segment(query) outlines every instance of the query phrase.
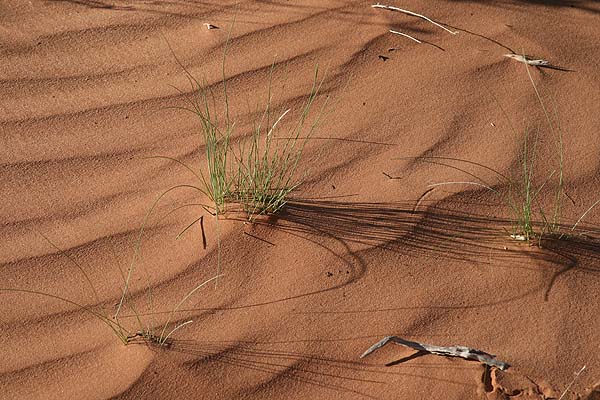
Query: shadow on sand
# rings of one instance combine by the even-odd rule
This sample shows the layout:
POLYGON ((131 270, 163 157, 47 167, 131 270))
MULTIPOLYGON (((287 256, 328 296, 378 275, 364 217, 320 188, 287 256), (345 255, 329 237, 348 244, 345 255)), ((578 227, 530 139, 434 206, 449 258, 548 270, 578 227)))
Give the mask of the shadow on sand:
MULTIPOLYGON (((471 371, 476 375, 481 373, 479 363, 462 360, 450 364, 446 362, 431 362, 414 364, 403 370, 389 369, 386 365, 360 360, 356 354, 356 361, 334 357, 311 354, 306 352, 280 350, 286 347, 292 347, 299 342, 311 344, 330 342, 332 346, 339 346, 340 342, 374 340, 380 337, 374 335, 357 337, 327 340, 318 339, 312 340, 268 342, 172 340, 167 347, 156 348, 160 351, 164 350, 183 355, 179 362, 189 369, 197 369, 210 368, 213 363, 223 364, 255 372, 262 372, 272 377, 268 381, 283 379, 319 387, 337 393, 337 396, 358 396, 370 399, 378 399, 379 397, 365 389, 365 385, 388 385, 391 376, 400 376, 428 380, 435 380, 445 384, 465 386, 465 383, 446 378, 432 376, 431 370, 444 369, 471 371)), ((251 391, 255 388, 247 387, 244 392, 251 391)))
MULTIPOLYGON (((600 13, 600 6, 590 6, 590 4, 598 3, 584 0, 457 0, 461 2, 478 3, 487 4, 499 7, 513 7, 537 5, 553 7, 557 9, 562 8, 573 8, 594 13, 600 13)), ((535 9, 528 8, 528 10, 533 12, 535 9)))
MULTIPOLYGON (((331 237, 346 242, 353 242, 418 256, 444 256, 460 261, 478 262, 491 254, 496 258, 512 260, 527 258, 574 268, 579 267, 588 272, 600 272, 600 268, 594 268, 587 265, 600 261, 600 240, 590 233, 600 234, 600 230, 593 227, 584 227, 568 236, 546 235, 540 240, 535 240, 531 245, 510 239, 510 234, 513 220, 474 214, 439 206, 430 206, 425 209, 415 209, 414 202, 392 203, 364 203, 311 200, 289 201, 281 214, 271 219, 268 223, 277 229, 292 232, 331 237), (581 231, 586 231, 587 235, 580 235, 581 231)), ((565 226, 562 231, 567 232, 570 228, 565 226)))
MULTIPOLYGON (((487 259, 503 262, 511 268, 539 268, 550 268, 553 274, 545 293, 546 299, 557 278, 572 270, 595 276, 600 276, 600 240, 588 233, 598 234, 599 230, 594 227, 585 227, 568 236, 546 235, 530 244, 516 241, 510 238, 510 231, 513 224, 512 220, 481 215, 468 214, 454 209, 432 206, 422 210, 413 208, 414 203, 361 203, 330 201, 305 201, 289 202, 282 213, 268 223, 277 229, 310 237, 332 238, 343 243, 357 243, 415 257, 441 257, 467 263, 479 263, 487 259), (580 233, 586 231, 586 236, 580 233)), ((568 232, 570 228, 565 226, 561 231, 568 232)))

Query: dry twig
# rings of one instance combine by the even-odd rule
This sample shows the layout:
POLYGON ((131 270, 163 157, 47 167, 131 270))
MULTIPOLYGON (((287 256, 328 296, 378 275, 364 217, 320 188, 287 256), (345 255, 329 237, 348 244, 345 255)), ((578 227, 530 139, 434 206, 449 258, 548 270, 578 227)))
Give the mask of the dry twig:
POLYGON ((372 346, 361 355, 361 358, 365 357, 375 351, 384 346, 390 342, 408 347, 420 351, 443 356, 460 357, 466 359, 479 361, 484 364, 504 370, 510 366, 507 363, 494 359, 494 356, 482 351, 462 346, 456 346, 444 347, 419 343, 402 339, 396 336, 387 336, 372 346))
POLYGON ((423 15, 415 13, 414 12, 403 9, 396 7, 384 5, 382 5, 378 3, 379 4, 372 5, 372 8, 378 8, 387 10, 392 11, 400 12, 406 14, 420 18, 421 18, 435 25, 452 34, 456 34, 459 33, 448 29, 440 24, 423 15))
POLYGON ((546 60, 540 59, 533 59, 528 56, 524 55, 514 54, 507 54, 504 56, 526 64, 534 66, 543 66, 547 67, 551 66, 550 62, 546 60))
POLYGON ((583 372, 586 368, 585 364, 575 375, 573 379, 563 392, 561 396, 560 396, 558 400, 562 400, 567 393, 575 382, 583 372))
POLYGON ((390 30, 391 34, 392 33, 406 37, 418 43, 422 43, 421 41, 411 36, 401 32, 394 30, 390 30))

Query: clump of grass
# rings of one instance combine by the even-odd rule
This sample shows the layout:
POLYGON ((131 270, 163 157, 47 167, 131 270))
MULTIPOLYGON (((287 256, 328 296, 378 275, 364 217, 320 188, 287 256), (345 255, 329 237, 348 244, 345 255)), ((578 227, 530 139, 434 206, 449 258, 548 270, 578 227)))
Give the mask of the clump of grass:
POLYGON ((239 152, 235 155, 236 161, 234 176, 234 190, 231 194, 230 201, 240 204, 250 219, 258 215, 273 214, 279 211, 285 204, 290 194, 300 185, 301 181, 296 174, 298 165, 306 145, 322 116, 327 100, 316 117, 312 122, 308 122, 308 118, 323 81, 319 81, 318 66, 315 70, 312 88, 295 121, 290 128, 283 130, 283 135, 278 135, 282 120, 290 113, 291 109, 286 110, 271 124, 273 117, 271 88, 272 84, 270 79, 265 109, 260 120, 253 122, 253 129, 249 139, 249 145, 245 147, 241 144, 239 152))
POLYGON ((510 235, 513 239, 527 242, 552 230, 543 208, 539 204, 538 197, 555 172, 550 173, 542 184, 538 184, 535 174, 536 148, 537 140, 532 142, 529 131, 526 131, 519 159, 519 172, 514 178, 483 164, 466 160, 449 157, 422 157, 417 160, 454 169, 466 174, 475 180, 455 181, 448 181, 430 184, 429 187, 437 187, 449 185, 467 185, 485 188, 496 195, 510 210, 512 223, 510 235), (502 190, 482 177, 484 172, 491 172, 506 190, 502 190))
MULTIPOLYGON (((251 122, 252 130, 248 137, 235 137, 239 122, 230 110, 230 96, 225 70, 225 63, 229 39, 225 45, 222 62, 221 94, 222 104, 217 104, 215 92, 205 80, 201 82, 190 73, 171 49, 176 62, 186 75, 193 95, 187 98, 187 106, 175 107, 192 113, 199 119, 202 141, 205 145, 206 168, 196 172, 190 166, 175 160, 193 173, 197 179, 197 184, 184 186, 193 187, 208 199, 207 203, 197 204, 218 217, 232 211, 240 209, 245 212, 249 221, 260 215, 276 213, 283 207, 289 196, 302 182, 297 175, 297 168, 307 142, 323 117, 328 101, 328 96, 313 120, 308 121, 325 79, 319 78, 319 67, 315 68, 311 90, 298 112, 288 109, 279 114, 275 114, 272 91, 273 64, 269 73, 268 94, 259 117, 251 122), (287 123, 286 118, 296 114, 293 122, 287 123), (238 145, 233 145, 234 139, 238 145)), ((177 88, 182 95, 187 93, 177 88)))
MULTIPOLYGON (((428 185, 432 187, 461 184, 482 187, 494 193, 504 202, 511 212, 513 224, 510 236, 516 240, 530 242, 535 239, 541 240, 545 234, 559 234, 561 238, 567 233, 560 234, 561 225, 563 196, 567 196, 564 190, 564 166, 563 133, 558 118, 552 118, 542 98, 527 66, 525 66, 529 78, 544 115, 548 128, 554 139, 556 159, 556 165, 555 169, 541 176, 537 173, 536 162, 538 158, 539 130, 535 130, 532 135, 532 131, 526 128, 523 142, 519 156, 520 172, 512 177, 480 163, 451 157, 438 157, 434 156, 417 158, 417 160, 448 167, 462 172, 475 180, 442 182, 428 185), (552 186, 553 194, 553 202, 550 209, 543 207, 539 200, 539 196, 547 186, 552 186), (507 188, 507 192, 502 192, 482 177, 484 172, 490 172, 500 181, 500 185, 507 188)), ((569 233, 573 231, 581 221, 600 201, 598 200, 582 214, 578 220, 571 228, 569 233)), ((500 107, 507 120, 510 120, 500 105, 500 107)))
POLYGON ((66 303, 75 306, 84 311, 90 314, 102 322, 110 328, 113 333, 123 344, 127 345, 136 335, 133 334, 120 323, 112 319, 108 315, 101 311, 98 311, 92 308, 84 306, 76 302, 63 297, 39 291, 13 288, 0 288, 0 292, 16 293, 27 294, 46 297, 66 303))
POLYGON ((120 300, 114 313, 109 312, 102 304, 97 291, 89 276, 81 264, 42 234, 45 240, 49 243, 72 264, 78 269, 85 279, 87 288, 93 295, 96 305, 91 307, 61 296, 36 290, 13 288, 0 288, 0 292, 15 293, 45 297, 71 305, 93 316, 107 326, 122 344, 127 345, 140 339, 163 346, 168 344, 168 340, 172 334, 181 328, 193 322, 192 320, 171 324, 172 318, 181 306, 198 290, 210 282, 221 276, 216 276, 201 283, 188 292, 182 299, 171 311, 167 320, 162 326, 160 333, 156 334, 155 328, 147 323, 143 323, 141 315, 129 298, 130 281, 138 255, 140 242, 136 245, 133 262, 126 277, 119 266, 119 271, 124 283, 120 300), (124 307, 128 307, 137 321, 137 329, 128 328, 120 319, 120 313, 124 307))
MULTIPOLYGON (((61 296, 56 295, 35 290, 12 288, 0 288, 0 292, 8 292, 26 294, 45 297, 63 302, 70 305, 75 306, 81 310, 86 312, 93 316, 110 328, 112 332, 123 344, 127 345, 137 335, 125 327, 118 319, 118 313, 113 318, 101 305, 102 303, 95 287, 89 276, 81 264, 68 254, 57 246, 46 236, 41 234, 44 239, 73 265, 77 268, 84 278, 89 291, 93 294, 94 299, 98 305, 94 307, 85 306, 79 303, 61 296)), ((138 318, 140 325, 140 332, 145 332, 143 326, 138 318)), ((131 308, 134 314, 138 315, 133 305, 131 308)), ((121 269, 119 268, 122 277, 125 279, 121 269)))

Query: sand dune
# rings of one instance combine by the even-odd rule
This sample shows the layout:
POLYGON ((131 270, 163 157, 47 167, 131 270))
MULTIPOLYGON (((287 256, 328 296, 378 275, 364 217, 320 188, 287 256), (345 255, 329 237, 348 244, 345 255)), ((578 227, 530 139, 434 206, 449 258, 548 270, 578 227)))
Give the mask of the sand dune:
MULTIPOLYGON (((566 231, 600 196, 600 67, 600 7, 596 1, 390 1, 390 5, 422 13, 458 33, 453 35, 420 18, 374 8, 366 1, 6 0, 0 4, 0 196, 0 288, 35 291, 69 299, 71 303, 35 293, 0 291, 0 399, 284 399, 549 399, 594 399, 600 396, 600 320, 600 208, 589 211, 573 239, 547 237, 539 247, 510 239, 511 213, 502 200, 509 188, 496 173, 468 164, 459 170, 410 158, 433 156, 468 160, 512 176, 518 175, 525 129, 540 128, 535 170, 547 177, 558 161, 555 141, 524 65, 503 56, 512 52, 545 59, 562 69, 530 68, 531 77, 564 134, 564 222, 566 231), (231 112, 238 121, 235 144, 250 132, 272 85, 273 110, 298 109, 310 91, 316 65, 325 78, 317 106, 330 96, 327 116, 308 142, 299 168, 305 179, 281 213, 249 223, 234 218, 218 220, 199 208, 178 206, 207 201, 192 190, 172 191, 161 200, 145 227, 128 297, 146 327, 194 320, 173 334, 165 347, 139 340, 124 346, 104 323, 82 308, 114 314, 146 214, 159 195, 173 186, 191 184, 195 176, 175 161, 148 157, 164 155, 205 171, 206 153, 197 118, 180 109, 193 93, 183 68, 215 91, 215 104, 223 104, 222 61, 227 46, 225 66, 231 112), (512 366, 505 372, 460 359, 418 354, 398 346, 389 346, 362 360, 358 355, 387 334, 438 345, 463 345, 489 352, 512 366), (171 318, 169 313, 190 290, 216 274, 219 263, 223 277, 193 294, 171 318), (500 194, 469 184, 429 187, 440 182, 473 180, 476 173, 500 194), (202 214, 204 218, 176 241, 177 234, 202 214), (398 29, 423 43, 389 33, 398 29)), ((120 321, 133 332, 139 328, 133 310, 125 306, 120 321)), ((546 207, 553 202, 550 180, 535 206, 546 207)))

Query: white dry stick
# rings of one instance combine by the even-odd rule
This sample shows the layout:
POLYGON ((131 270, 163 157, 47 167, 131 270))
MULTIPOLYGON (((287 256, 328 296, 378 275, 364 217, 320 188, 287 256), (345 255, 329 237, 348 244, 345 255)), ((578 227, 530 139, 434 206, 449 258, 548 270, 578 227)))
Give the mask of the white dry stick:
POLYGON ((545 67, 551 66, 550 62, 546 60, 540 59, 534 59, 527 57, 529 56, 514 54, 506 54, 504 56, 529 65, 536 66, 547 66, 545 67))
POLYGON ((559 398, 558 400, 562 400, 567 393, 575 382, 586 368, 585 364, 575 375, 573 379, 569 385, 567 387, 559 398))
POLYGON ((375 351, 384 346, 390 342, 408 347, 420 351, 438 355, 456 357, 460 357, 466 359, 475 360, 487 365, 498 368, 501 370, 505 370, 510 366, 507 363, 494 359, 493 356, 482 351, 462 346, 457 346, 443 347, 415 342, 405 340, 396 336, 387 336, 372 346, 361 355, 361 358, 365 357, 375 351))
POLYGON ((394 30, 390 30, 391 34, 392 33, 406 37, 418 43, 422 43, 421 41, 411 36, 401 32, 394 30))
POLYGON ((429 22, 433 24, 454 35, 458 33, 458 32, 450 30, 438 23, 423 15, 419 14, 403 9, 396 7, 384 5, 382 5, 378 3, 379 4, 372 5, 372 8, 377 8, 400 12, 406 14, 424 19, 429 22))
POLYGON ((510 237, 515 240, 520 241, 526 241, 527 239, 525 235, 519 234, 511 234, 510 237))

